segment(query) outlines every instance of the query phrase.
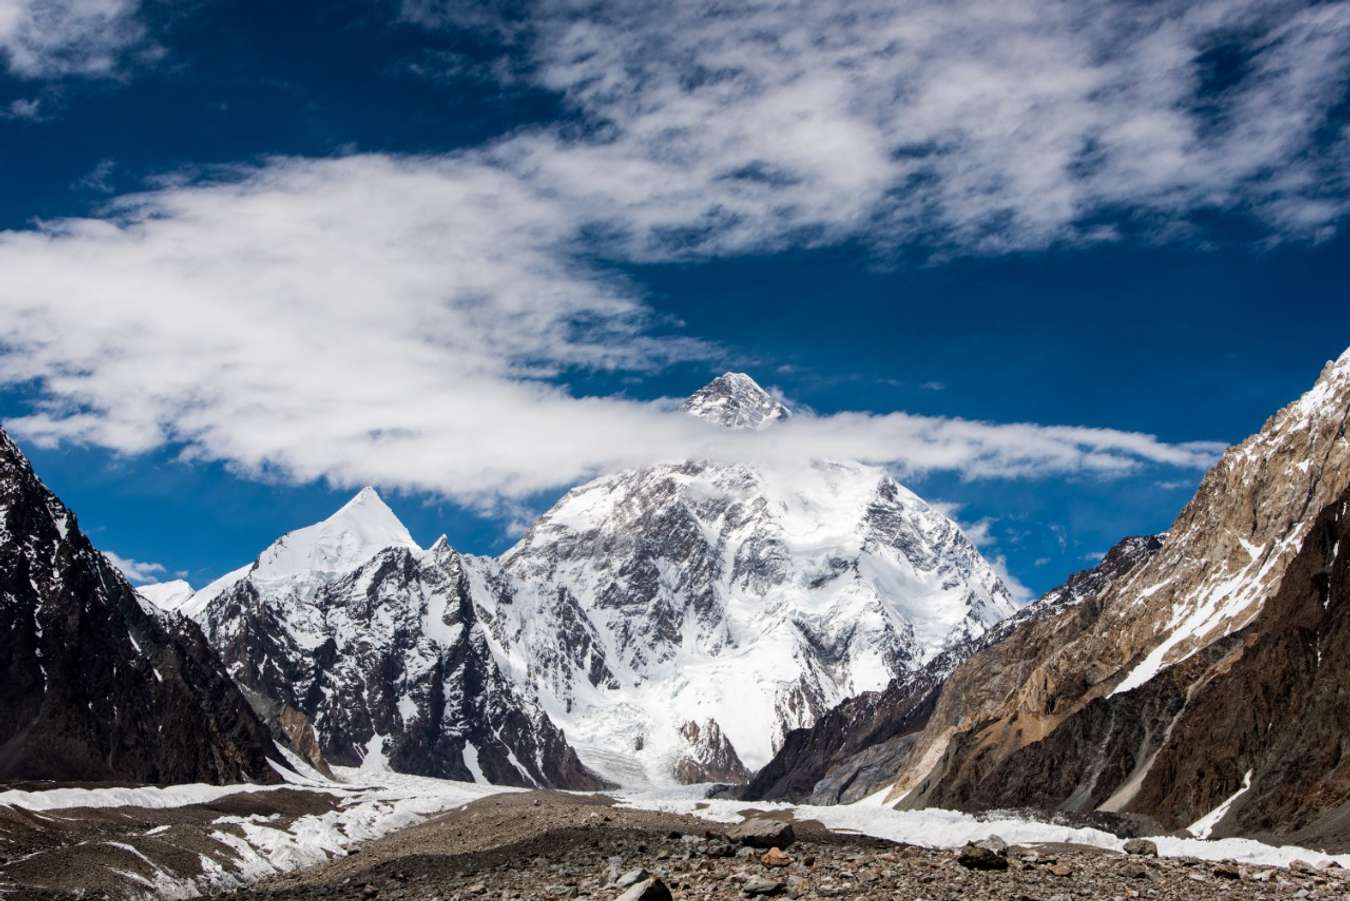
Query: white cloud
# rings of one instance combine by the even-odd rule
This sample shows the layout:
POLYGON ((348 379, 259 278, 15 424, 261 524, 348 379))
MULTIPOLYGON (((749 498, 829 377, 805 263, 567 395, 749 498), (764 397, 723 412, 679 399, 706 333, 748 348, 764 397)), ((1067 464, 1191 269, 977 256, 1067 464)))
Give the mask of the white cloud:
POLYGON ((146 33, 139 17, 139 0, 0 0, 0 54, 12 75, 25 78, 45 78, 69 75, 108 76, 116 74, 127 53, 138 48, 146 49, 146 33))
MULTIPOLYGON (((607 227, 604 252, 654 258, 820 243, 861 235, 881 245, 916 242, 942 252, 999 251, 1116 240, 1130 228, 1158 241, 1187 233, 1191 214, 1218 209, 1253 213, 1275 234, 1319 238, 1346 213, 1345 144, 1321 136, 1329 112, 1343 98, 1350 61, 1350 3, 1282 4, 1251 0, 1122 5, 1105 0, 1044 3, 1027 0, 861 0, 846 5, 790 0, 714 5, 688 0, 660 4, 561 0, 535 4, 513 31, 529 33, 533 55, 521 71, 565 96, 591 133, 534 131, 505 141, 495 152, 501 164, 564 198, 577 214, 607 227), (1211 54, 1229 48, 1247 60, 1245 77, 1215 85, 1211 54)), ((408 18, 437 28, 447 21, 433 0, 404 4, 408 18)))
MULTIPOLYGON (((661 404, 571 396, 563 386, 570 370, 657 370, 676 360, 719 360, 719 349, 696 338, 653 337, 651 315, 631 287, 586 260, 673 260, 814 245, 852 238, 966 254, 1115 239, 1137 226, 1159 240, 1188 235, 1196 211, 1248 210, 1278 236, 1322 237, 1346 212, 1348 139, 1324 135, 1328 110, 1343 96, 1350 57, 1350 4, 1172 3, 885 2, 763 2, 736 4, 541 3, 511 36, 529 51, 512 73, 561 92, 580 120, 516 132, 488 146, 437 157, 358 155, 326 160, 277 159, 195 183, 187 176, 115 202, 101 216, 0 235, 0 383, 34 383, 39 406, 9 425, 30 441, 80 441, 134 454, 172 442, 189 458, 221 461, 256 477, 412 488, 502 509, 605 469, 694 455, 790 462, 809 456, 853 457, 915 472, 950 469, 970 478, 1122 473, 1147 465, 1200 468, 1217 449, 1111 430, 897 415, 800 416, 764 436, 721 434, 661 404), (1207 85, 1207 53, 1227 42, 1245 53, 1247 73, 1218 91, 1207 85)), ((110 72, 144 38, 131 0, 0 1, 0 51, 18 75, 110 72)), ((428 0, 407 13, 425 25, 447 21, 428 0)))
POLYGON ((105 194, 113 193, 112 177, 117 165, 114 160, 105 158, 97 163, 91 170, 71 184, 71 190, 87 190, 105 194))
POLYGON ((132 583, 138 585, 157 581, 167 572, 167 568, 162 564, 153 562, 143 562, 128 558, 124 558, 110 551, 103 551, 104 555, 112 565, 122 572, 132 583))
POLYGON ((41 100, 36 98, 30 99, 19 98, 12 101, 0 109, 0 119, 14 119, 32 121, 40 121, 43 117, 41 106, 41 100))
POLYGON ((1115 475, 1148 464, 1199 468, 1214 459, 1214 445, 1163 443, 1150 436, 1104 429, 992 423, 899 414, 801 415, 764 436, 726 433, 676 411, 672 402, 640 403, 618 397, 575 398, 550 377, 570 369, 649 371, 679 360, 717 358, 717 348, 690 338, 651 338, 649 314, 624 285, 574 261, 575 222, 567 206, 474 157, 399 160, 361 156, 325 161, 281 160, 212 184, 173 186, 116 200, 106 218, 49 222, 39 230, 0 233, 0 383, 37 385, 40 399, 34 412, 7 425, 36 443, 80 442, 134 454, 175 442, 189 459, 218 460, 256 477, 427 490, 468 503, 495 505, 575 482, 602 470, 694 455, 792 465, 807 457, 854 458, 915 472, 952 469, 972 478, 1077 473, 1115 475))
POLYGON ((996 521, 993 517, 985 517, 973 523, 957 523, 968 539, 978 547, 984 548, 991 547, 997 544, 997 540, 991 532, 992 527, 996 521))

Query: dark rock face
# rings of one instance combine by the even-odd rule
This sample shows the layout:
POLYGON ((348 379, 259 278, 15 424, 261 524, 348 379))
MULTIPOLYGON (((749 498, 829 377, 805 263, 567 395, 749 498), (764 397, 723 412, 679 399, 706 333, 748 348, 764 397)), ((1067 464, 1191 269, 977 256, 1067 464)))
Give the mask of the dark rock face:
POLYGON ((388 547, 349 572, 278 587, 245 577, 213 599, 203 614, 203 625, 238 683, 278 704, 298 710, 313 723, 322 756, 333 764, 353 766, 379 759, 398 772, 470 781, 480 778, 495 784, 585 789, 606 787, 579 762, 563 735, 538 706, 520 696, 496 664, 477 619, 462 558, 443 543, 420 555, 404 547, 388 547))
MULTIPOLYGON (((748 800, 795 800, 818 804, 851 803, 888 786, 914 746, 914 737, 927 723, 952 674, 960 668, 964 679, 979 679, 981 663, 973 658, 1005 641, 1025 625, 1053 617, 1090 600, 1108 585, 1154 555, 1162 547, 1163 535, 1126 538, 1115 546, 1096 567, 1074 574, 1067 582, 1013 616, 991 627, 985 635, 956 643, 914 672, 897 677, 884 691, 866 693, 847 700, 822 716, 812 728, 792 731, 773 760, 756 774, 741 796, 748 800)), ((961 678, 952 686, 959 691, 961 678)))
POLYGON ((1210 826, 1207 836, 1242 835, 1350 848, 1350 697, 1344 688, 1350 681, 1350 515, 1349 489, 1319 514, 1277 592, 1251 624, 1236 634, 1211 644, 1132 691, 1093 700, 1042 740, 1030 744, 983 771, 979 766, 978 734, 966 733, 954 740, 947 757, 961 764, 936 776, 939 788, 929 799, 966 808, 1025 806, 1071 810, 1117 810, 1150 816, 1169 829, 1184 829, 1232 798, 1227 814, 1210 826))
POLYGON ((1182 715, 1129 808, 1151 812, 1166 824, 1185 825, 1212 810, 1249 784, 1211 834, 1286 837, 1298 843, 1316 841, 1342 848, 1350 847, 1350 630, 1350 491, 1348 487, 1338 500, 1322 510, 1274 598, 1266 604, 1255 623, 1238 636, 1240 644, 1229 657, 1219 661, 1194 688, 1182 715))
POLYGON ((1318 799, 1307 802, 1260 785, 1262 768, 1339 773, 1343 714, 1310 674, 1336 671, 1337 655, 1308 637, 1335 633, 1333 593, 1317 618, 1293 614, 1297 597, 1332 579, 1335 542, 1320 550, 1315 536, 1324 536, 1350 485, 1350 356, 1329 363, 1310 390, 1270 418, 1259 432, 1223 454, 1176 520, 1166 544, 1154 557, 1070 612, 1025 626, 954 674, 909 757, 901 763, 892 796, 906 806, 1027 804, 1148 816, 1168 827, 1194 826, 1197 832, 1220 834, 1245 820, 1280 835, 1342 836, 1346 811, 1339 782, 1293 780, 1318 799), (1306 729, 1283 725, 1304 712, 1299 705, 1313 705, 1319 717, 1306 729))
POLYGON ((266 729, 224 670, 195 624, 184 618, 147 609, 124 578, 87 540, 70 511, 41 483, 18 448, 0 430, 0 662, 0 780, 129 781, 154 783, 280 781, 267 758, 282 759, 266 729))
POLYGON ((721 730, 715 719, 707 719, 701 723, 690 721, 681 728, 681 735, 689 743, 689 751, 678 760, 675 766, 675 776, 682 784, 713 783, 738 784, 748 781, 750 774, 721 730))

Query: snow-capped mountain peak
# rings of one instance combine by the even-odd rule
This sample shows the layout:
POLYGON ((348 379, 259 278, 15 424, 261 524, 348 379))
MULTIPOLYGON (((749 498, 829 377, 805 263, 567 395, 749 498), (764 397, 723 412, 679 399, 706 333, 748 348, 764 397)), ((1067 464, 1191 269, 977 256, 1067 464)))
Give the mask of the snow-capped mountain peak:
POLYGON ((178 611, 193 595, 195 590, 186 580, 177 579, 163 582, 143 585, 136 588, 136 593, 159 609, 171 612, 178 611))
POLYGON ((685 401, 684 408, 690 414, 723 427, 754 430, 760 430, 789 417, 791 413, 786 407, 745 373, 727 372, 697 391, 685 401))
POLYGON ((349 572, 386 548, 403 547, 420 554, 421 550, 403 524, 372 487, 367 486, 331 516, 319 523, 287 533, 260 555, 254 570, 255 578, 280 579, 303 574, 349 572))

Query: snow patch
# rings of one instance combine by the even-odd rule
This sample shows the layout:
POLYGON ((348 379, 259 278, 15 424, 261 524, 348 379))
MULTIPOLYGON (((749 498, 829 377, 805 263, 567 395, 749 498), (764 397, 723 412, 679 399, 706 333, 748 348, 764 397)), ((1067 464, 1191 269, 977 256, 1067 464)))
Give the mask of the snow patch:
MULTIPOLYGON (((660 799, 642 795, 624 795, 617 806, 691 815, 713 822, 730 823, 740 822, 747 807, 759 810, 790 810, 797 820, 816 820, 835 831, 866 835, 931 848, 957 848, 995 834, 1011 844, 1074 843, 1122 852, 1125 840, 1103 831, 1018 818, 996 812, 980 816, 939 809, 901 811, 860 802, 835 806, 793 805, 781 803, 754 803, 724 800, 660 799)), ((1333 855, 1295 846, 1275 846, 1248 839, 1224 839, 1215 841, 1159 836, 1152 838, 1163 856, 1196 858, 1215 861, 1228 860, 1264 866, 1287 866, 1297 859, 1322 867, 1332 862, 1350 868, 1350 854, 1333 855)))
POLYGON ((1250 789, 1254 771, 1248 770, 1245 775, 1242 788, 1226 799, 1214 809, 1188 827, 1187 831, 1197 838, 1206 840, 1211 835, 1214 829, 1227 814, 1234 802, 1250 789))

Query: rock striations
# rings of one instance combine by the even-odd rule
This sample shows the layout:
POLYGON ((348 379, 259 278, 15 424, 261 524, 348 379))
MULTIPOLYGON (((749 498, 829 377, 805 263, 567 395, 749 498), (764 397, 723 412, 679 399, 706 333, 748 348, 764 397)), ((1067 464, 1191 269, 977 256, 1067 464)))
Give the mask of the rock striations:
POLYGON ((0 693, 0 780, 133 781, 155 783, 280 781, 268 759, 282 759, 269 734, 219 663, 195 623, 147 605, 79 529, 76 518, 39 480, 18 448, 0 430, 0 652, 5 690, 0 693))
POLYGON ((1350 356, 1350 351, 1326 367, 1311 391, 1269 419, 1260 432, 1228 451, 1205 478, 1159 548, 1066 586, 1076 601, 1047 599, 1002 626, 931 691, 903 697, 903 679, 879 717, 865 709, 839 715, 838 734, 787 742, 803 763, 776 761, 756 782, 763 794, 833 793, 831 800, 847 800, 838 781, 863 770, 840 765, 840 758, 875 761, 865 784, 888 785, 891 804, 969 809, 1029 807, 1135 815, 1205 836, 1249 834, 1346 844, 1350 839, 1350 771, 1346 765, 1350 717, 1342 686, 1350 683, 1350 658, 1346 658, 1346 506, 1350 498, 1350 356))
MULTIPOLYGON (((877 468, 842 462, 815 462, 790 469, 693 460, 613 473, 569 492, 498 559, 459 555, 443 542, 424 552, 369 488, 328 521, 283 537, 255 562, 179 605, 198 620, 240 683, 298 708, 312 719, 325 752, 336 762, 383 764, 414 773, 566 787, 589 787, 599 777, 623 784, 738 781, 770 759, 786 732, 809 724, 835 704, 921 666, 953 641, 973 640, 1016 609, 1002 582, 957 526, 877 468)), ((788 409, 744 375, 728 373, 689 398, 685 409, 715 427, 758 431, 792 426, 788 409)))

